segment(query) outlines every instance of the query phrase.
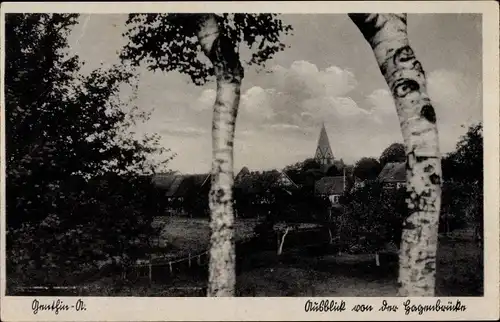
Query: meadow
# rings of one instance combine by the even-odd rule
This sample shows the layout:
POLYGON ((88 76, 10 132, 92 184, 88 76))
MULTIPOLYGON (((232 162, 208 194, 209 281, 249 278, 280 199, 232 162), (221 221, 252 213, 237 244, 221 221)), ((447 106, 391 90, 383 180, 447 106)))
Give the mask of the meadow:
MULTIPOLYGON (((333 247, 323 244, 300 247, 296 245, 285 249, 281 256, 277 256, 276 249, 254 249, 243 254, 237 250, 237 296, 266 296, 270 297, 291 296, 397 296, 398 259, 396 254, 381 254, 381 266, 375 266, 374 254, 339 254, 333 247)), ((440 236, 437 257, 436 296, 483 296, 483 254, 481 246, 473 241, 471 230, 461 230, 446 236, 440 236)), ((171 277, 152 283, 144 279, 131 283, 117 283, 111 276, 86 285, 86 293, 95 296, 103 295, 112 296, 203 296, 207 281, 207 271, 206 266, 197 270, 181 271, 171 277)), ((209 239, 208 220, 195 220, 179 218, 168 218, 168 226, 163 235, 167 243, 174 243, 177 255, 183 249, 190 252, 203 251, 208 247, 209 239)), ((251 235, 256 221, 239 220, 236 225, 237 239, 242 239, 251 235)))

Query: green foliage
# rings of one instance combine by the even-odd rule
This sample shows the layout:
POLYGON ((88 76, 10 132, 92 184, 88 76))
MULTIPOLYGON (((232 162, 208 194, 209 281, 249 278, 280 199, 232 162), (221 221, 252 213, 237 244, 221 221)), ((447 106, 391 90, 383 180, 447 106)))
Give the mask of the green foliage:
POLYGON ((443 174, 445 180, 464 181, 476 181, 483 182, 483 145, 482 124, 478 123, 469 127, 468 131, 461 137, 459 142, 457 143, 456 150, 449 154, 443 161, 443 174))
MULTIPOLYGON (((203 84, 215 74, 212 64, 201 54, 201 48, 196 36, 200 22, 207 14, 130 14, 126 24, 129 28, 124 34, 129 40, 120 57, 138 67, 142 61, 151 70, 171 71, 175 70, 188 75, 195 84, 203 84)), ((235 49, 239 49, 240 45, 248 47, 252 52, 251 59, 245 63, 249 65, 261 65, 276 53, 283 50, 286 46, 279 41, 281 34, 287 34, 292 30, 291 26, 282 23, 276 14, 263 14, 226 13, 215 15, 223 37, 228 38, 235 49)))
POLYGON ((345 222, 341 230, 342 243, 353 246, 365 252, 373 252, 379 250, 388 243, 391 242, 399 246, 402 232, 402 224, 407 215, 407 207, 405 201, 406 192, 405 189, 391 190, 384 190, 381 185, 375 182, 371 182, 363 187, 346 194, 342 201, 346 208, 346 213, 343 218, 345 222))
POLYGON ((312 187, 314 181, 320 178, 325 174, 320 170, 321 166, 316 160, 312 158, 308 158, 303 161, 287 166, 283 170, 290 178, 294 182, 299 185, 304 185, 312 187))
POLYGON ((145 252, 141 245, 147 245, 150 235, 156 234, 150 224, 151 218, 160 208, 148 175, 164 166, 169 157, 160 162, 152 161, 151 155, 161 155, 169 151, 159 147, 158 136, 134 137, 130 130, 132 123, 148 119, 137 108, 120 99, 119 93, 122 86, 136 87, 134 75, 122 67, 100 68, 87 75, 80 74, 81 63, 77 56, 69 56, 66 38, 79 15, 53 14, 7 14, 5 28, 6 39, 5 81, 7 224, 8 228, 7 253, 9 272, 25 272, 31 283, 60 282, 113 257, 132 259, 145 252), (28 276, 35 269, 38 276, 28 276))
POLYGON ((443 159, 442 163, 444 180, 443 187, 442 213, 450 218, 453 222, 451 229, 457 227, 465 226, 469 223, 478 224, 482 229, 483 221, 483 145, 482 124, 478 123, 469 127, 468 131, 460 139, 455 150, 443 159))
POLYGON ((387 163, 396 162, 406 162, 406 157, 405 146, 401 143, 393 143, 383 151, 379 159, 379 161, 381 165, 381 167, 384 167, 387 163))
POLYGON ((382 169, 381 165, 377 160, 373 158, 363 157, 356 163, 353 171, 353 175, 358 178, 362 180, 372 180, 376 179, 382 169))

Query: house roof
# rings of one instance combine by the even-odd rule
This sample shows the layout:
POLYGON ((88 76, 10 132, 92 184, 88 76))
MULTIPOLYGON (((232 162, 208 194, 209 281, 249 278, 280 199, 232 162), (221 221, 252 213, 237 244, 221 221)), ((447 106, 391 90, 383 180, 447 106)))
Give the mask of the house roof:
POLYGON ((175 174, 160 174, 154 175, 152 179, 152 183, 158 188, 168 189, 172 184, 175 179, 178 175, 178 174, 173 173, 175 174))
POLYGON ((405 182, 406 180, 406 163, 404 162, 398 162, 396 163, 387 163, 379 174, 378 179, 381 182, 405 182))
POLYGON ((170 186, 168 187, 166 193, 164 194, 168 197, 179 196, 178 192, 181 185, 184 179, 182 175, 177 175, 179 176, 175 176, 172 181, 170 186))
POLYGON ((245 165, 235 177, 235 181, 236 180, 239 178, 247 175, 251 173, 250 172, 249 170, 245 165))
POLYGON ((315 182, 315 194, 320 195, 328 195, 341 194, 344 192, 345 180, 343 176, 336 176, 334 177, 324 177, 319 180, 315 182))
POLYGON ((175 173, 173 174, 166 174, 158 175, 153 178, 153 183, 159 188, 165 191, 165 196, 170 197, 180 197, 185 196, 191 193, 195 193, 199 191, 203 186, 210 182, 209 179, 210 175, 208 174, 182 175, 182 174, 175 173))
POLYGON ((248 194, 256 194, 265 192, 269 189, 273 187, 286 187, 291 186, 296 189, 297 185, 283 172, 274 170, 272 171, 266 171, 262 173, 249 173, 242 175, 238 175, 235 179, 235 188, 240 189, 243 193, 248 194))

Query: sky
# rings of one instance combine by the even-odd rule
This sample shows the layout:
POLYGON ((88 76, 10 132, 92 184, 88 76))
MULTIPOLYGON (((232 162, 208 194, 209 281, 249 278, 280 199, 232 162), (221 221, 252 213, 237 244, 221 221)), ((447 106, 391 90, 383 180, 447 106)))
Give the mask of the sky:
MULTIPOLYGON (((253 170, 277 169, 314 156, 321 126, 324 122, 335 158, 351 164, 363 157, 378 157, 391 143, 403 141, 393 101, 368 44, 345 14, 308 14, 304 15, 281 15, 282 20, 293 27, 293 34, 282 38, 283 42, 290 47, 267 62, 265 68, 248 67, 245 71, 235 137, 235 172, 245 166, 253 170)), ((437 115, 441 152, 446 153, 452 151, 468 126, 482 120, 482 53, 481 16, 476 14, 409 14, 408 19, 408 30, 410 42, 426 73, 429 93, 437 115)), ((151 113, 150 120, 132 129, 138 134, 157 133, 161 136, 161 144, 177 154, 168 167, 183 173, 205 173, 210 170, 212 105, 215 99, 215 81, 196 87, 188 77, 176 72, 151 72, 141 67, 139 90, 135 103, 140 109, 151 113)), ((94 14, 82 15, 69 36, 71 51, 85 61, 84 72, 119 62, 117 52, 128 42, 124 37, 126 15, 94 14)))

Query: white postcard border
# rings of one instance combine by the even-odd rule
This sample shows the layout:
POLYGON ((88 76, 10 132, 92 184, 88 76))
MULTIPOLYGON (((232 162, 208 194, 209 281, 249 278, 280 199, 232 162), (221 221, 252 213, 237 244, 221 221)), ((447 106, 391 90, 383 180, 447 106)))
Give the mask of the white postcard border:
MULTIPOLYGON (((484 192, 485 216, 485 268, 484 297, 401 298, 397 297, 377 298, 311 298, 305 297, 283 298, 169 298, 109 297, 82 297, 87 310, 76 312, 61 311, 56 315, 52 312, 40 312, 34 315, 30 306, 35 297, 19 297, 5 296, 5 160, 3 72, 5 54, 2 46, 0 70, 2 79, 0 126, 1 166, 0 170, 1 252, 0 293, 2 297, 0 305, 1 319, 5 321, 120 321, 211 320, 363 320, 436 320, 499 319, 499 163, 499 17, 498 4, 494 1, 440 1, 326 2, 192 2, 156 3, 140 2, 122 3, 60 2, 3 3, 1 9, 1 39, 4 39, 4 14, 10 12, 58 12, 101 13, 156 12, 258 12, 299 13, 397 12, 420 13, 481 13, 483 17, 483 102, 485 188, 484 192), (444 304, 459 301, 468 308, 465 312, 427 312, 421 315, 414 312, 406 315, 402 303, 408 300, 416 304, 435 304, 438 299, 444 304), (323 299, 339 301, 345 300, 347 310, 343 312, 315 313, 305 312, 304 307, 307 300, 319 301, 323 299), (377 312, 383 300, 401 306, 398 312, 377 312), (373 312, 357 313, 349 311, 355 304, 371 304, 374 308, 373 312)), ((60 297, 65 304, 76 302, 78 297, 60 297)), ((39 297, 40 301, 49 302, 54 298, 39 297)))

